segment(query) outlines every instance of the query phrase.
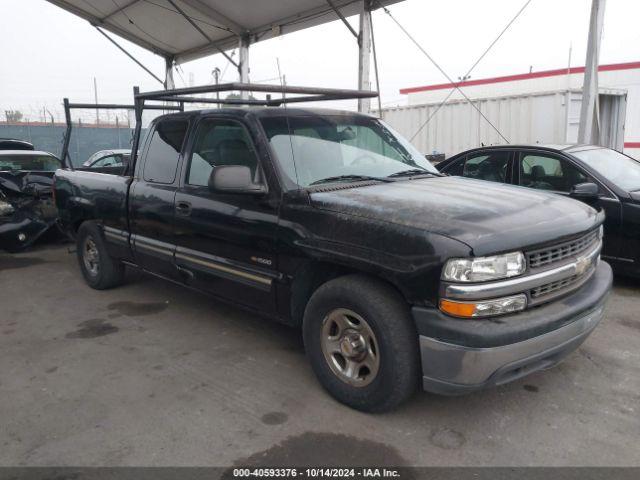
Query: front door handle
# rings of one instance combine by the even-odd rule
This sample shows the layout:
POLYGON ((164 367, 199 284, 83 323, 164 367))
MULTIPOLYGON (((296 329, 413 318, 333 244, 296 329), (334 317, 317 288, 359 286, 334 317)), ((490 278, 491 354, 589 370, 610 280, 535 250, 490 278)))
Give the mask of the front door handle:
POLYGON ((175 210, 178 215, 187 216, 191 215, 191 210, 192 208, 190 203, 185 201, 178 201, 175 206, 175 210))

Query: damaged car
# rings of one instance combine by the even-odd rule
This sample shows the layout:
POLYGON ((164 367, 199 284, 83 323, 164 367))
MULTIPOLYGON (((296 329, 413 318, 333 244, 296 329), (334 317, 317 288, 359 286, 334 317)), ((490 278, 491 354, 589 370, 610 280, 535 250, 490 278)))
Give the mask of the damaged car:
POLYGON ((52 185, 55 171, 61 167, 61 161, 51 153, 40 151, 18 150, 5 150, 0 152, 0 249, 10 252, 18 252, 33 244, 40 237, 55 227, 57 219, 57 212, 53 200, 52 185))
POLYGON ((117 149, 113 150, 102 150, 95 153, 86 161, 82 165, 78 170, 87 170, 102 173, 109 173, 119 175, 123 174, 129 165, 131 153, 131 149, 117 149))

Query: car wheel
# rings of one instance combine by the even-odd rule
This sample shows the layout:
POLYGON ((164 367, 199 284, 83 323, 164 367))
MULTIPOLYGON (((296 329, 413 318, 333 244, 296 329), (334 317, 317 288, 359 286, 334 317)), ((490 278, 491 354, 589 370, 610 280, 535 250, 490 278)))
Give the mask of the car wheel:
POLYGON ((393 288, 375 279, 360 275, 349 275, 325 283, 313 294, 306 307, 303 322, 303 332, 305 348, 313 369, 323 387, 339 401, 353 408, 368 412, 379 412, 392 409, 410 397, 415 390, 419 380, 419 367, 418 336, 405 301, 393 288))
POLYGON ((124 276, 124 265, 120 262, 112 258, 109 254, 99 228, 94 222, 85 222, 79 227, 77 238, 77 256, 81 271, 88 285, 95 289, 109 289, 122 283, 124 276))

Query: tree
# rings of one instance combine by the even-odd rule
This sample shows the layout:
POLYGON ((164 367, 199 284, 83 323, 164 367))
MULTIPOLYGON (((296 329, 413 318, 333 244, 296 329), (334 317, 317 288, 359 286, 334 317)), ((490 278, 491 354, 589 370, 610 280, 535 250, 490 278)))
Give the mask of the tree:
POLYGON ((18 110, 6 110, 5 113, 7 123, 17 123, 21 121, 23 117, 23 113, 18 110))

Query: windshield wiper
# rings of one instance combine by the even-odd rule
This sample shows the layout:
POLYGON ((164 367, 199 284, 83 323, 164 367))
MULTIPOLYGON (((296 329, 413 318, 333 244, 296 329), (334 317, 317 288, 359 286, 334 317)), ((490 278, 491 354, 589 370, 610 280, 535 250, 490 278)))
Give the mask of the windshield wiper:
POLYGON ((351 180, 360 181, 372 180, 376 181, 387 182, 392 182, 388 178, 363 175, 349 174, 351 175, 342 175, 329 177, 318 180, 313 182, 309 184, 311 186, 326 183, 351 180))
POLYGON ((398 172, 397 172, 388 176, 388 178, 392 178, 396 177, 416 175, 430 175, 439 176, 439 175, 433 172, 423 169, 410 169, 398 172))

